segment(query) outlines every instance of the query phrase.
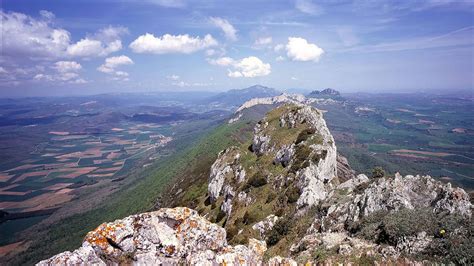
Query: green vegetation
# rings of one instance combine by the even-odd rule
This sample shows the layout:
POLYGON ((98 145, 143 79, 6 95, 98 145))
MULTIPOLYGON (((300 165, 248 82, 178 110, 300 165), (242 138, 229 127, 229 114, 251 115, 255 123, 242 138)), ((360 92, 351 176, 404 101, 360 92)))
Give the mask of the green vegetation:
MULTIPOLYGON (((218 152, 234 143, 233 134, 246 127, 245 122, 229 125, 223 125, 216 128, 212 128, 200 135, 190 135, 186 138, 174 143, 174 148, 176 152, 169 156, 160 158, 157 163, 143 172, 132 174, 141 176, 132 179, 137 180, 129 186, 113 194, 102 204, 95 209, 71 216, 49 226, 46 231, 37 232, 37 240, 32 243, 28 250, 22 253, 11 263, 16 264, 31 264, 60 252, 74 249, 79 247, 86 233, 106 221, 112 221, 136 213, 152 210, 169 181, 173 180, 184 173, 188 173, 189 169, 201 167, 200 163, 205 161, 207 172, 211 161, 215 160, 218 152)), ((193 198, 193 194, 203 190, 203 186, 197 185, 192 190, 187 192, 187 199, 193 198)))
POLYGON ((376 167, 372 170, 372 177, 375 178, 381 178, 385 176, 385 172, 382 167, 378 167, 380 166, 376 167))
POLYGON ((474 225, 471 219, 447 213, 434 214, 431 209, 402 209, 395 212, 380 211, 373 213, 357 222, 349 225, 349 230, 357 236, 381 244, 397 245, 400 240, 409 237, 414 237, 420 232, 426 232, 427 236, 434 238, 427 249, 421 254, 419 259, 436 259, 447 263, 451 262, 456 264, 463 265, 471 264, 474 260, 473 245, 474 241, 474 237, 473 233, 474 225))
POLYGON ((281 238, 288 234, 289 231, 291 226, 291 221, 289 217, 281 217, 275 224, 271 231, 268 234, 266 241, 269 246, 273 246, 279 242, 281 238))

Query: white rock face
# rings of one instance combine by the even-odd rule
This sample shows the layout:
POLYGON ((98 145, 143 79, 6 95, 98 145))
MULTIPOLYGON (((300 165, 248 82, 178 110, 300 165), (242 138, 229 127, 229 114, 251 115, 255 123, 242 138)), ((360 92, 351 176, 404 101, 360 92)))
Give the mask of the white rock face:
POLYGON ((237 109, 235 113, 238 113, 243 110, 258 105, 270 105, 280 103, 306 104, 312 103, 312 99, 306 99, 304 95, 298 94, 288 94, 284 93, 278 96, 261 98, 255 98, 248 101, 243 104, 237 109))
POLYGON ((316 101, 316 99, 310 99, 304 97, 306 96, 299 94, 288 94, 284 93, 278 96, 259 98, 254 98, 248 101, 243 104, 235 111, 235 116, 228 121, 229 124, 233 123, 237 121, 241 118, 243 110, 250 108, 257 105, 271 105, 285 103, 290 103, 298 105, 307 105, 312 103, 316 101))
POLYGON ((81 247, 73 252, 66 251, 46 260, 41 261, 36 265, 116 265, 120 264, 143 265, 261 265, 263 256, 267 248, 265 242, 249 238, 248 246, 239 245, 230 247, 227 243, 225 230, 217 225, 210 222, 198 215, 196 211, 181 207, 172 209, 163 209, 153 212, 129 216, 124 219, 102 224, 96 229, 88 233, 81 247))
POLYGON ((363 183, 365 183, 369 182, 369 178, 365 175, 364 174, 360 174, 355 177, 355 178, 348 180, 345 182, 337 186, 339 187, 336 188, 341 189, 348 189, 346 190, 351 191, 353 190, 358 186, 363 183))
POLYGON ((265 239, 266 234, 272 229, 277 221, 278 221, 279 217, 275 215, 272 214, 268 216, 263 220, 257 223, 252 226, 252 229, 258 231, 263 240, 264 239, 265 239))
POLYGON ((236 147, 231 147, 219 153, 218 157, 211 167, 211 171, 209 179, 208 190, 210 196, 212 201, 215 201, 220 195, 224 186, 226 179, 232 180, 236 180, 236 182, 240 183, 244 181, 246 176, 245 170, 243 168, 240 164, 240 154, 236 147))
POLYGON ((453 188, 449 183, 447 184, 435 180, 429 176, 416 176, 408 175, 403 177, 397 173, 394 178, 380 178, 369 184, 367 188, 359 194, 350 196, 351 200, 332 205, 328 210, 327 214, 319 223, 323 222, 323 230, 328 231, 341 230, 347 222, 356 221, 377 211, 387 211, 394 212, 404 208, 412 209, 419 208, 432 208, 433 212, 437 213, 446 212, 452 214, 458 214, 467 217, 471 217, 472 206, 470 202, 468 194, 462 189, 458 188, 453 188))
POLYGON ((301 191, 301 195, 296 204, 301 207, 311 206, 326 198, 330 190, 333 189, 331 181, 337 177, 337 151, 334 139, 329 130, 323 117, 321 112, 309 106, 305 106, 298 110, 294 118, 296 120, 300 123, 304 122, 309 124, 310 128, 314 129, 321 138, 321 144, 313 144, 310 146, 316 154, 326 154, 316 163, 311 162, 309 166, 298 173, 298 185, 301 191))

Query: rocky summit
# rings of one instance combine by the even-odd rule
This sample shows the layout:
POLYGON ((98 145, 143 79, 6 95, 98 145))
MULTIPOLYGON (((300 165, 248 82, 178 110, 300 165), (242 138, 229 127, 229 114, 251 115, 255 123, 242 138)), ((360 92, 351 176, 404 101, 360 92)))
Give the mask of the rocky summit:
POLYGON ((255 125, 252 138, 241 144, 229 147, 219 153, 215 162, 211 165, 205 191, 200 194, 193 191, 192 203, 194 210, 185 207, 163 208, 153 212, 134 215, 109 223, 105 223, 87 234, 81 247, 75 251, 62 253, 38 263, 38 265, 116 264, 213 265, 288 265, 324 263, 328 265, 337 264, 407 264, 438 263, 473 264, 472 204, 465 190, 435 180, 429 176, 411 175, 375 175, 371 177, 354 172, 345 158, 338 153, 334 139, 327 126, 321 111, 310 106, 304 98, 283 96, 250 100, 236 112, 261 104, 279 105, 268 113, 255 125))

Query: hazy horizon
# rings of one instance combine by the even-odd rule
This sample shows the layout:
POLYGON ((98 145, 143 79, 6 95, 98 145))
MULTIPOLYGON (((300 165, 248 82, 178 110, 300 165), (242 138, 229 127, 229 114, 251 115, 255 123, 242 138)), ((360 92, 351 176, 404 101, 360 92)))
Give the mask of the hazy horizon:
POLYGON ((0 97, 91 95, 106 93, 172 91, 209 91, 216 92, 243 88, 258 84, 282 90, 293 88, 311 90, 331 87, 345 93, 358 92, 427 92, 473 90, 474 41, 473 6, 472 1, 320 1, 302 0, 274 2, 268 1, 241 1, 222 5, 217 1, 153 0, 136 3, 132 1, 6 1, 1 6, 2 26, 0 81, 0 97))

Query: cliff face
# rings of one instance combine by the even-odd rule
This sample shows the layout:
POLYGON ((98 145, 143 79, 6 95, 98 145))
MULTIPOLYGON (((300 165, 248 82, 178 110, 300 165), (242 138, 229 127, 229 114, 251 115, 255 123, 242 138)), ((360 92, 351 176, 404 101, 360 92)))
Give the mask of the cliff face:
MULTIPOLYGON (((415 258, 468 264, 473 262, 472 206, 466 191, 435 180, 428 176, 402 176, 370 178, 362 174, 356 175, 343 156, 338 156, 336 146, 320 111, 305 104, 305 100, 294 98, 289 101, 280 99, 284 104, 272 110, 255 126, 253 139, 239 146, 232 146, 221 152, 210 168, 206 194, 197 196, 193 201, 196 211, 187 208, 161 209, 155 212, 133 215, 121 220, 103 224, 86 236, 82 247, 72 252, 65 252, 39 263, 40 265, 65 264, 108 264, 121 263, 144 264, 176 264, 291 265, 308 262, 345 263, 389 262, 412 263, 415 258)), ((275 104, 274 99, 249 101, 242 110, 257 104, 275 104)))

